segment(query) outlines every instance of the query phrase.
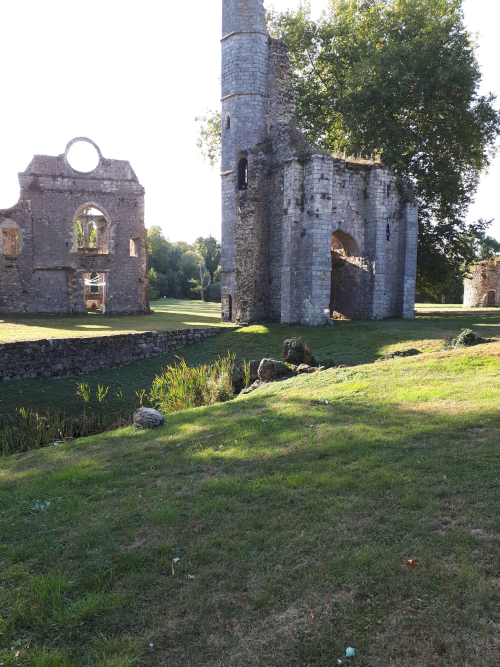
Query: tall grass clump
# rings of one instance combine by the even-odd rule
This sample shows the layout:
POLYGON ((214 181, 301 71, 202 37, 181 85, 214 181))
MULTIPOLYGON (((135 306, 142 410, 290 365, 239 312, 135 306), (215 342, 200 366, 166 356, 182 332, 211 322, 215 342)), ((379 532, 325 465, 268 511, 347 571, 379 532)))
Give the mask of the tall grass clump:
POLYGON ((234 394, 232 381, 233 377, 235 354, 229 354, 224 358, 219 357, 214 363, 193 367, 188 366, 183 358, 178 357, 179 363, 162 370, 162 374, 154 379, 148 401, 160 411, 164 413, 223 402, 229 400, 234 394))

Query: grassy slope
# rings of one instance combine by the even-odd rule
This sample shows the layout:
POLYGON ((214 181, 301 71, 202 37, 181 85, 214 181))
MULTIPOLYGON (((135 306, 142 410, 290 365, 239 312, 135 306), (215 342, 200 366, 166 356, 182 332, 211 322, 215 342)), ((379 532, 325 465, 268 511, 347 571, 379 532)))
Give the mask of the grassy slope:
POLYGON ((167 330, 189 328, 200 328, 210 326, 220 326, 220 304, 169 299, 151 302, 151 308, 156 312, 146 316, 114 316, 104 317, 99 314, 90 314, 86 316, 26 315, 0 315, 0 344, 8 342, 54 338, 97 336, 157 330, 167 330))
MULTIPOLYGON (((163 428, 140 433, 130 428, 51 449, 0 460, 0 626, 3 664, 43 666, 128 665, 137 657, 141 666, 332 667, 351 645, 357 654, 343 664, 378 667, 498 665, 500 612, 498 471, 500 461, 499 366, 500 342, 463 351, 442 352, 305 376, 274 385, 230 403, 169 415, 163 428), (52 503, 46 511, 30 510, 38 500, 52 503), (417 558, 417 567, 406 567, 402 560, 417 558)), ((379 349, 369 334, 366 349, 379 349)))
POLYGON ((228 351, 235 352, 238 362, 270 356, 281 358, 283 339, 299 335, 307 342, 318 359, 332 358, 336 364, 355 365, 372 362, 388 351, 412 347, 425 351, 437 350, 441 347, 442 339, 457 333, 465 326, 469 326, 488 337, 500 334, 500 316, 477 315, 466 320, 461 317, 420 317, 415 320, 394 319, 377 322, 362 322, 338 321, 332 326, 313 329, 304 327, 284 327, 277 325, 256 326, 225 332, 219 336, 191 345, 180 351, 126 365, 117 370, 101 371, 61 380, 49 379, 30 380, 0 383, 0 413, 5 420, 15 415, 17 407, 38 408, 43 412, 49 407, 56 407, 68 413, 81 413, 81 404, 76 395, 76 382, 83 380, 89 383, 94 394, 98 383, 110 387, 107 399, 108 410, 115 413, 121 406, 125 411, 133 410, 137 403, 135 392, 144 389, 148 390, 155 376, 163 367, 176 362, 176 355, 182 355, 190 365, 209 362, 228 351), (123 394, 122 400, 116 397, 120 389, 123 394))

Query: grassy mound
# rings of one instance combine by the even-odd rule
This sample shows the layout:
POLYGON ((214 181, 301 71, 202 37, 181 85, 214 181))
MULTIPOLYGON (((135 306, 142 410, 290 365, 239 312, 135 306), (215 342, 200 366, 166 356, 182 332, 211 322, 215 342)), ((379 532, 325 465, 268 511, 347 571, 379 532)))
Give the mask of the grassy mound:
POLYGON ((500 344, 423 355, 289 379, 229 403, 167 415, 164 427, 142 433, 130 428, 56 447, 0 460, 0 660, 5 665, 62 666, 161 665, 195 667, 203 665, 332 667, 339 659, 356 666, 498 665, 500 644, 496 627, 500 620, 498 474, 500 459, 499 369, 500 344), (354 658, 344 658, 347 646, 356 649, 354 658))

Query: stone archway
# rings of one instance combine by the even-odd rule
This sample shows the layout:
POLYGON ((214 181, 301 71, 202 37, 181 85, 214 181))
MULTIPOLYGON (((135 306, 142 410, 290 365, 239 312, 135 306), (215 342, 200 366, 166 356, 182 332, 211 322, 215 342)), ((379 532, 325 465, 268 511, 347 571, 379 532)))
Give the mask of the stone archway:
POLYGON ((370 292, 370 275, 365 258, 361 255, 358 243, 352 236, 345 232, 338 230, 331 235, 331 260, 332 264, 331 277, 330 308, 331 317, 335 319, 347 318, 345 319, 364 318, 369 316, 370 292))

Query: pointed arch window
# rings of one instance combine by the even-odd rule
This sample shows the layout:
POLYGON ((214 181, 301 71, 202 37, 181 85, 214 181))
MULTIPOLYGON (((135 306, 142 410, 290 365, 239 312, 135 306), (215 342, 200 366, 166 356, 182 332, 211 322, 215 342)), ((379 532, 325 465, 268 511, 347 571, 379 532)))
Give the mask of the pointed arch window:
POLYGON ((241 158, 238 164, 238 186, 239 190, 247 190, 248 184, 248 162, 246 158, 241 158))

